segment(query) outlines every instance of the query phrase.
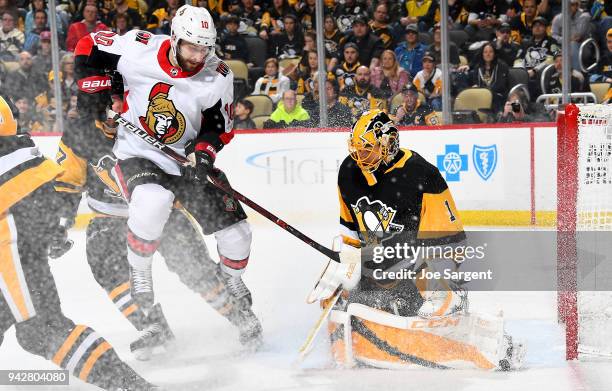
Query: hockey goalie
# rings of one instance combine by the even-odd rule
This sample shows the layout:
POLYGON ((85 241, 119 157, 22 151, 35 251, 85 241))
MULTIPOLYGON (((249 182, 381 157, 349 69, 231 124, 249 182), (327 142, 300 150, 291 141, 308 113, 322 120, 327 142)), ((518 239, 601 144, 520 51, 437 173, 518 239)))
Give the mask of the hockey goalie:
POLYGON ((426 278, 441 270, 459 270, 469 268, 468 263, 442 256, 419 253, 413 249, 441 246, 452 249, 465 245, 466 236, 448 186, 438 170, 416 152, 399 147, 399 132, 386 113, 375 110, 364 113, 353 125, 349 139, 349 155, 342 163, 338 176, 341 234, 334 243, 334 250, 340 251, 340 263, 330 261, 309 297, 308 302, 320 301, 323 307, 329 309, 328 326, 333 359, 339 364, 346 366, 365 365, 384 368, 412 365, 436 368, 477 368, 485 370, 513 370, 521 367, 526 348, 505 333, 502 315, 469 313, 466 285, 460 279, 426 278), (406 248, 413 251, 386 251, 406 248))

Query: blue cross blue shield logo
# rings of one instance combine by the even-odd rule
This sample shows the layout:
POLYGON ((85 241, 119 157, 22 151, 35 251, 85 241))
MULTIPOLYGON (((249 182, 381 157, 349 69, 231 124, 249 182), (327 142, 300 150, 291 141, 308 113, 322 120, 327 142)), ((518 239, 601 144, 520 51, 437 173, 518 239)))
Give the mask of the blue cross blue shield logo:
POLYGON ((488 146, 484 146, 474 145, 473 148, 473 154, 472 152, 474 166, 479 176, 485 181, 489 179, 495 170, 497 161, 497 151, 496 144, 488 146))
POLYGON ((445 173, 446 180, 450 182, 456 181, 460 181, 460 172, 468 170, 468 155, 460 153, 458 144, 447 144, 445 147, 445 153, 442 155, 437 155, 437 167, 440 171, 445 173))

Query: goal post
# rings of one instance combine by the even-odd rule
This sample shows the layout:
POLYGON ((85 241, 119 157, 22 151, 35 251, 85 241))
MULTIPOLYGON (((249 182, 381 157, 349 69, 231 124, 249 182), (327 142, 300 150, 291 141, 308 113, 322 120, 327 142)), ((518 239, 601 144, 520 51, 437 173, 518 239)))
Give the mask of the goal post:
POLYGON ((565 323, 566 339, 566 356, 568 360, 577 359, 581 353, 612 357, 612 329, 606 338, 602 330, 609 329, 612 321, 612 296, 609 286, 611 281, 605 272, 612 269, 612 262, 597 263, 603 259, 592 246, 598 244, 595 234, 612 230, 612 105, 579 105, 569 104, 559 114, 557 121, 557 286, 558 315, 560 322, 565 323), (580 286, 585 276, 581 276, 589 262, 597 268, 589 272, 589 278, 594 277, 594 283, 585 289, 580 286))

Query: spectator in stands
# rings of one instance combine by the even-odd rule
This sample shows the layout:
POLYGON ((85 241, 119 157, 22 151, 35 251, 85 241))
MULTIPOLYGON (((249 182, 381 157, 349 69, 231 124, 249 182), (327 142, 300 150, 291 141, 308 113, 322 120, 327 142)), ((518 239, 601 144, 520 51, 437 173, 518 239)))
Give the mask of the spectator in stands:
MULTIPOLYGON (((50 27, 48 23, 48 18, 46 18, 47 14, 47 5, 45 0, 32 0, 30 8, 25 17, 24 28, 24 34, 27 36, 30 32, 38 27, 41 31, 44 30, 50 30, 50 27), (36 11, 45 11, 45 26, 37 26, 35 22, 35 15, 36 11)), ((61 22, 65 19, 61 17, 60 12, 57 12, 57 19, 58 37, 65 37, 65 25, 61 22)))
POLYGON ((466 30, 475 41, 490 40, 493 38, 495 28, 501 23, 508 20, 506 15, 508 8, 508 3, 504 0, 481 0, 474 3, 468 8, 469 12, 468 23, 466 30))
POLYGON ((392 32, 388 22, 389 21, 388 6, 386 3, 380 3, 376 5, 373 15, 373 19, 369 23, 369 27, 372 33, 378 37, 382 42, 384 49, 391 49, 394 45, 394 41, 392 32))
POLYGON ((40 10, 35 10, 34 13, 34 28, 28 33, 26 33, 25 38, 23 49, 31 53, 31 54, 35 54, 39 44, 40 37, 41 31, 48 31, 47 24, 47 15, 46 11, 40 10))
POLYGON ((523 66, 527 71, 529 75, 529 89, 531 96, 535 97, 542 93, 538 75, 541 70, 553 62, 555 54, 561 50, 561 46, 555 39, 548 35, 546 31, 548 23, 546 19, 542 17, 536 17, 532 24, 532 34, 530 39, 523 41, 521 48, 517 55, 517 66, 523 66))
POLYGON ((2 20, 2 27, 0 31, 0 60, 12 62, 17 60, 19 52, 22 50, 25 39, 24 35, 20 30, 16 28, 15 21, 17 17, 10 12, 6 11, 1 14, 2 20))
POLYGON ((337 27, 334 17, 330 14, 327 14, 324 19, 324 34, 325 48, 329 53, 332 58, 336 57, 339 58, 343 55, 341 50, 344 45, 346 38, 340 31, 337 27))
POLYGON ((60 69, 60 75, 61 85, 64 102, 67 102, 71 96, 76 96, 78 91, 78 87, 74 72, 75 66, 75 61, 73 53, 67 53, 61 58, 60 69))
POLYGON ((343 4, 339 4, 334 11, 334 17, 337 23, 337 26, 341 33, 346 34, 351 30, 354 20, 358 17, 368 18, 367 8, 361 1, 355 0, 345 0, 343 4))
POLYGON ((30 101, 26 97, 22 96, 16 96, 14 101, 17 108, 19 112, 18 125, 20 129, 27 130, 33 133, 39 131, 41 127, 40 123, 37 123, 35 114, 31 107, 30 101))
POLYGON ((259 78, 256 82, 254 90, 252 94, 255 95, 266 95, 270 97, 275 104, 281 99, 283 92, 289 90, 290 86, 290 80, 279 72, 279 64, 277 58, 270 58, 265 61, 264 67, 265 75, 259 78))
POLYGON ((395 49, 395 53, 401 67, 407 71, 413 78, 422 68, 422 58, 427 46, 420 42, 418 38, 418 29, 416 25, 412 24, 406 27, 405 36, 405 41, 399 44, 395 49))
MULTIPOLYGON (((349 127, 351 124, 351 112, 349 108, 338 101, 339 93, 339 85, 336 80, 328 78, 325 83, 326 89, 328 125, 330 127, 349 127)), ((305 95, 302 105, 309 114, 310 118, 310 126, 315 127, 320 126, 319 95, 318 80, 315 74, 313 86, 313 90, 309 93, 305 95)))
POLYGON ((237 102, 235 110, 234 129, 255 129, 256 125, 251 118, 251 114, 254 108, 253 103, 248 100, 244 99, 237 102))
POLYGON ((32 71, 32 55, 26 51, 22 51, 19 55, 19 68, 14 72, 8 75, 4 84, 6 93, 13 99, 16 97, 24 97, 32 103, 34 99, 45 86, 40 84, 41 82, 32 71))
POLYGON ((299 94, 303 94, 311 92, 313 84, 314 79, 313 78, 316 74, 318 70, 318 55, 316 51, 310 51, 305 54, 305 57, 307 57, 308 65, 304 69, 299 72, 298 77, 296 92, 299 94))
POLYGON ((417 90, 425 96, 427 102, 435 111, 442 111, 442 102, 441 98, 442 90, 442 71, 436 67, 433 54, 426 52, 423 57, 423 69, 417 73, 413 81, 413 83, 417 90))
POLYGON ((114 0, 114 8, 110 10, 105 20, 102 20, 104 24, 117 28, 116 23, 116 19, 118 15, 125 15, 129 22, 125 28, 123 27, 120 31, 127 29, 128 26, 139 29, 143 28, 143 22, 141 14, 135 9, 129 7, 128 0, 114 0))
POLYGON ((548 25, 547 19, 541 17, 536 17, 532 24, 532 33, 530 39, 524 40, 517 56, 522 61, 522 65, 527 69, 531 77, 534 77, 536 72, 543 64, 546 65, 552 63, 553 58, 556 53, 561 50, 561 46, 555 39, 548 35, 546 30, 548 25))
MULTIPOLYGON (((316 33, 312 32, 306 32, 304 35, 304 43, 303 54, 299 64, 299 71, 304 72, 308 67, 308 57, 307 53, 313 51, 317 52, 316 41, 316 33)), ((325 49, 325 61, 327 65, 327 71, 332 72, 338 63, 338 57, 332 57, 327 49, 325 49)))
POLYGON ((343 90, 347 87, 354 85, 354 81, 356 70, 362 65, 359 61, 358 55, 359 47, 354 43, 347 43, 344 47, 343 52, 344 60, 336 68, 333 72, 339 83, 341 90, 343 90))
MULTIPOLYGON (((570 35, 571 45, 570 50, 572 61, 572 68, 578 70, 580 69, 580 64, 578 56, 578 50, 581 43, 588 38, 590 32, 590 28, 589 24, 591 19, 590 13, 584 11, 579 8, 579 0, 570 0, 570 35)), ((552 37, 556 39, 558 42, 562 42, 562 35, 563 15, 560 13, 554 17, 552 23, 552 37)), ((563 48, 566 53, 568 48, 563 48)))
POLYGON ((494 112, 501 111, 507 96, 509 89, 509 83, 508 79, 509 71, 509 67, 503 61, 499 61, 495 46, 489 42, 482 46, 480 53, 477 57, 474 65, 471 70, 470 78, 473 86, 487 88, 492 92, 493 98, 493 108, 494 112))
MULTIPOLYGON (((562 72, 562 52, 560 51, 555 55, 554 60, 554 66, 555 72, 551 76, 549 80, 545 82, 546 86, 545 85, 546 91, 543 91, 543 93, 550 94, 562 94, 562 81, 563 77, 562 72)), ((579 71, 573 70, 571 76, 571 85, 570 92, 581 92, 583 80, 581 79, 582 75, 579 71)))
POLYGON ((426 103, 421 103, 418 98, 418 91, 414 85, 404 86, 402 92, 403 98, 403 102, 397 109, 391 118, 399 125, 411 126, 426 125, 430 126, 434 125, 438 125, 436 115, 431 107, 426 103))
POLYGON ((612 28, 607 31, 607 49, 602 55, 598 64, 597 68, 590 74, 589 81, 592 83, 601 82, 605 82, 612 83, 612 28))
POLYGON ((303 27, 304 31, 311 32, 315 30, 316 26, 316 17, 315 13, 316 5, 316 0, 303 0, 296 2, 296 11, 300 25, 303 27))
POLYGON ((537 4, 536 0, 523 0, 522 12, 521 12, 510 20, 511 37, 514 42, 519 43, 530 38, 532 31, 533 22, 538 15, 537 12, 537 4))
POLYGON ((244 37, 238 33, 239 23, 238 17, 234 15, 229 15, 225 21, 226 32, 221 37, 220 44, 221 50, 225 59, 240 60, 246 63, 249 63, 249 51, 244 37))
MULTIPOLYGON (((439 22, 434 26, 433 35, 433 43, 426 49, 434 56, 435 62, 437 65, 441 64, 441 28, 439 22)), ((449 49, 450 57, 449 59, 451 67, 455 67, 459 65, 460 62, 459 51, 457 47, 454 42, 450 41, 449 44, 449 49)))
POLYGON ((407 71, 400 67, 394 52, 391 50, 385 50, 381 57, 381 65, 372 69, 371 74, 371 84, 376 87, 384 91, 390 91, 392 95, 399 93, 402 89, 410 80, 410 76, 407 71))
POLYGON ((511 29, 509 23, 502 23, 496 31, 496 38, 493 42, 498 54, 500 60, 502 60, 510 67, 512 67, 519 51, 520 45, 515 42, 510 40, 511 29))
POLYGON ((264 11, 262 16, 259 35, 261 39, 267 40, 271 38, 271 36, 280 35, 283 31, 284 17, 293 12, 292 11, 286 0, 273 0, 271 7, 264 11))
POLYGON ((79 39, 93 32, 97 32, 110 29, 107 26, 98 20, 98 8, 94 5, 86 5, 83 10, 83 15, 84 19, 82 21, 73 23, 69 26, 68 35, 66 41, 66 50, 72 52, 74 50, 79 39))
POLYGON ((383 91, 376 87, 370 84, 371 76, 369 68, 363 65, 358 68, 356 72, 354 85, 345 87, 340 94, 339 101, 351 109, 353 121, 357 119, 363 112, 374 109, 386 109, 387 103, 389 96, 389 91, 383 91))
MULTIPOLYGON (((36 56, 32 58, 33 63, 32 70, 37 80, 44 85, 48 75, 52 68, 51 34, 51 31, 43 31, 40 35, 39 47, 36 56)), ((62 58, 65 52, 61 50, 59 52, 59 58, 62 58)))
POLYGON ((280 59, 287 58, 293 58, 301 56, 304 45, 304 40, 301 28, 297 23, 297 17, 293 14, 288 14, 283 17, 284 31, 278 34, 273 34, 269 40, 268 49, 268 57, 275 57, 280 59))
POLYGON ((119 13, 115 15, 110 24, 112 28, 112 31, 116 33, 121 36, 133 29, 133 27, 131 24, 131 19, 127 14, 119 13))
POLYGON ((351 32, 347 34, 346 43, 355 43, 359 48, 359 62, 364 65, 371 67, 377 66, 379 63, 379 59, 382 52, 384 50, 383 43, 380 38, 375 35, 370 33, 366 18, 361 16, 354 18, 351 32))
POLYGON ((154 32, 159 30, 170 24, 171 20, 171 15, 172 11, 176 11, 181 5, 179 0, 166 0, 166 4, 165 7, 161 7, 154 10, 149 18, 146 26, 147 30, 154 32))
POLYGON ((527 111, 529 106, 528 107, 528 102, 524 94, 518 91, 510 94, 504 106, 504 110, 498 114, 497 121, 502 123, 519 122, 531 122, 531 118, 527 111))
POLYGON ((301 105, 297 103, 297 99, 295 91, 291 90, 286 90, 282 95, 282 99, 278 104, 277 109, 270 115, 270 120, 275 123, 277 127, 298 126, 304 126, 309 119, 310 118, 308 113, 301 105))
POLYGON ((430 10, 433 5, 433 1, 425 1, 409 0, 405 2, 405 9, 402 9, 402 14, 403 16, 400 20, 400 24, 405 27, 409 25, 414 24, 418 26, 419 31, 424 32, 428 31, 432 26, 427 24, 429 23, 427 16, 429 14, 430 10))
POLYGON ((242 6, 237 15, 238 15, 240 22, 239 32, 242 34, 255 35, 260 31, 262 17, 263 13, 260 9, 255 7, 254 0, 242 0, 242 6))

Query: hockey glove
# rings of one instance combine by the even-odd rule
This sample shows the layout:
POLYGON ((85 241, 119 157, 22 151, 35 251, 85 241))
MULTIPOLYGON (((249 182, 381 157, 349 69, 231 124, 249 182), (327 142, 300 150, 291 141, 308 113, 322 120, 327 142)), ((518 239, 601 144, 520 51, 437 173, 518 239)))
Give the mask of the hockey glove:
POLYGON ((201 151, 195 151, 188 156, 188 159, 195 165, 185 167, 184 177, 189 181, 200 182, 206 182, 208 173, 213 169, 214 155, 207 152, 201 151))
POLYGON ((51 237, 48 253, 49 257, 53 259, 56 259, 62 256, 71 249, 73 245, 73 241, 68 238, 67 232, 70 227, 74 224, 73 220, 65 218, 61 218, 59 223, 53 230, 50 235, 51 237))

